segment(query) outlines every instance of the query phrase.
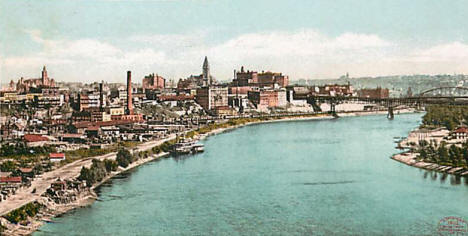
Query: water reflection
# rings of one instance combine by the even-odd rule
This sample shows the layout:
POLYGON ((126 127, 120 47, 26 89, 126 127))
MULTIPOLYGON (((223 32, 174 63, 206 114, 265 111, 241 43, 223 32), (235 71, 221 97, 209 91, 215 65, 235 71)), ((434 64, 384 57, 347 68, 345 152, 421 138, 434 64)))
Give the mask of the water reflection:
POLYGON ((468 179, 467 177, 463 177, 459 175, 456 175, 444 173, 440 173, 435 171, 429 170, 422 170, 423 172, 423 179, 429 179, 433 181, 439 180, 441 184, 442 183, 446 183, 447 178, 449 178, 449 181, 450 185, 459 185, 463 184, 468 186, 468 179))

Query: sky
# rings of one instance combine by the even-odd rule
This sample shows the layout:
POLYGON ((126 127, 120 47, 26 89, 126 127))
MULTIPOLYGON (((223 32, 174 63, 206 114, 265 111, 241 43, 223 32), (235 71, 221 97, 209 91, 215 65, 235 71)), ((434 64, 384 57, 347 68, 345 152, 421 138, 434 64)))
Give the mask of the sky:
POLYGON ((162 0, 57 0, 40 1, 0 0, 0 76, 1 84, 18 78, 39 78, 42 67, 47 66, 49 76, 59 81, 76 82, 106 81, 111 82, 125 82, 126 70, 131 70, 136 83, 147 74, 154 73, 175 80, 202 73, 203 60, 206 55, 210 63, 212 75, 219 80, 227 81, 233 78, 233 70, 243 66, 248 70, 282 72, 290 76, 290 80, 336 78, 347 73, 352 77, 419 74, 468 74, 468 1, 446 0, 289 0, 162 0))

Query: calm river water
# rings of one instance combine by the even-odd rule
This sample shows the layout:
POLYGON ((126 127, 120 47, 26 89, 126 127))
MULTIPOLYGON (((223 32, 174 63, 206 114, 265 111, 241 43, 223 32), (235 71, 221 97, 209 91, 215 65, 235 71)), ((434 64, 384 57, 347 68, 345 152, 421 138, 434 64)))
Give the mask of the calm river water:
POLYGON ((334 120, 281 122, 275 123, 252 125, 211 137, 204 141, 205 153, 178 159, 171 158, 149 163, 113 179, 99 189, 99 200, 89 207, 75 210, 55 219, 55 223, 46 223, 35 235, 362 235, 437 235, 437 225, 443 217, 456 216, 468 220, 468 187, 465 180, 428 172, 399 163, 390 159, 390 155, 397 152, 393 138, 407 135, 409 131, 420 124, 421 114, 398 115, 391 121, 382 116, 347 117, 334 120))

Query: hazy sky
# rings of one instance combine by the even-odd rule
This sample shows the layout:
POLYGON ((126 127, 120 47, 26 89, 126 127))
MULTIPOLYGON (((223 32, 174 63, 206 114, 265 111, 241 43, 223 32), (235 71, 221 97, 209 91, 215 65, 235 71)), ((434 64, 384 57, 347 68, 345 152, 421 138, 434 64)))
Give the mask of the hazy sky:
POLYGON ((217 79, 226 80, 232 78, 233 70, 243 65, 248 69, 260 71, 264 70, 279 71, 289 75, 291 79, 339 77, 347 72, 353 77, 404 74, 437 74, 468 73, 468 1, 444 0, 381 0, 286 0, 282 1, 266 0, 95 0, 86 1, 72 0, 27 1, 12 0, 0 0, 0 76, 2 83, 22 76, 26 78, 39 77, 42 66, 46 64, 50 76, 60 81, 96 81, 125 82, 126 70, 132 70, 137 82, 146 74, 156 73, 168 78, 176 79, 194 74, 200 74, 204 56, 208 56, 212 73, 217 79))

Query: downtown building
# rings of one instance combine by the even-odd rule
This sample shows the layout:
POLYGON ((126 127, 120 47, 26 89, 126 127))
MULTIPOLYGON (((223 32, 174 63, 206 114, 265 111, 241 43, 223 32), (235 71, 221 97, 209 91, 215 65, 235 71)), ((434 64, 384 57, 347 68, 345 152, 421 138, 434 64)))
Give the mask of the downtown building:
POLYGON ((250 70, 245 71, 243 65, 240 71, 235 72, 235 77, 231 83, 231 87, 239 87, 241 88, 252 87, 267 88, 265 87, 273 88, 278 87, 283 88, 289 85, 289 77, 281 73, 268 71, 259 73, 255 71, 248 71, 250 70))
POLYGON ((163 77, 153 73, 149 75, 144 77, 142 83, 143 90, 147 90, 164 89, 165 87, 165 81, 167 81, 163 77))
POLYGON ((388 88, 384 88, 378 87, 374 89, 361 89, 357 91, 357 95, 360 97, 371 98, 377 99, 388 98, 389 96, 389 90, 388 88))
POLYGON ((12 80, 9 85, 9 90, 12 91, 16 91, 20 93, 28 93, 32 90, 33 91, 40 91, 41 88, 47 88, 56 87, 55 80, 51 78, 48 77, 48 73, 45 66, 44 66, 42 71, 41 73, 41 77, 39 78, 24 79, 22 76, 17 82, 16 87, 14 81, 12 80))
POLYGON ((196 102, 206 111, 213 114, 218 114, 226 112, 229 110, 228 103, 228 87, 204 87, 196 90, 196 102))
POLYGON ((254 104, 258 111, 268 111, 269 108, 281 107, 285 107, 287 104, 287 94, 285 89, 255 89, 257 90, 252 90, 248 92, 248 99, 254 104))
POLYGON ((213 77, 210 73, 210 66, 207 58, 205 55, 205 57, 202 68, 202 74, 198 75, 192 75, 185 79, 180 79, 177 84, 177 88, 180 90, 187 90, 196 89, 200 87, 203 87, 210 86, 216 83, 213 77))

